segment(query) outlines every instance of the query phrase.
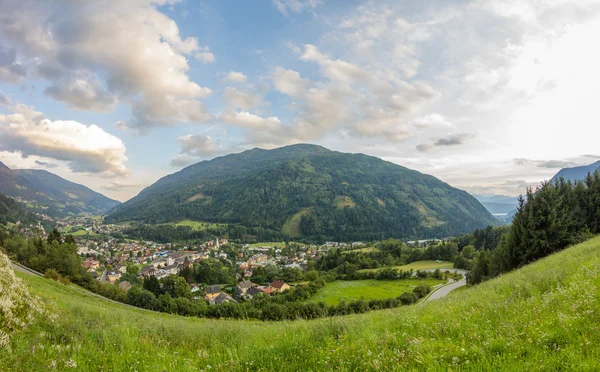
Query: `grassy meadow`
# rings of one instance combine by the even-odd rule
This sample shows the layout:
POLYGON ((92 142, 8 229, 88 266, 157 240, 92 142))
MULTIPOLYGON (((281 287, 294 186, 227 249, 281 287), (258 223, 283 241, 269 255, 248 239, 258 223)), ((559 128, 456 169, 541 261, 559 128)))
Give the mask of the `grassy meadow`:
MULTIPOLYGON (((451 270, 453 267, 453 262, 447 261, 438 262, 431 260, 426 260, 424 261, 419 261, 413 262, 409 264, 400 266, 396 266, 393 268, 406 271, 411 269, 415 271, 420 270, 435 269, 439 268, 440 270, 445 269, 451 270)), ((364 269, 358 271, 363 272, 376 271, 380 269, 378 268, 376 269, 364 269)))
POLYGON ((57 317, 53 321, 43 318, 31 322, 28 328, 11 336, 12 352, 0 349, 0 370, 37 371, 52 367, 58 370, 76 370, 68 367, 76 363, 78 370, 93 371, 314 371, 329 370, 352 371, 358 370, 457 371, 513 371, 560 370, 597 371, 600 365, 600 238, 595 238, 511 273, 452 294, 443 299, 395 309, 311 321, 263 322, 194 319, 133 309, 82 294, 61 284, 44 279, 20 274, 30 288, 57 317))
POLYGON ((325 301, 329 306, 336 305, 343 300, 348 302, 362 298, 366 300, 394 298, 405 292, 411 291, 417 286, 423 284, 427 284, 432 287, 435 285, 443 283, 443 280, 427 279, 415 279, 389 280, 365 280, 343 281, 336 281, 329 283, 315 295, 308 300, 314 302, 325 301))
POLYGON ((200 231, 201 230, 218 228, 227 226, 227 224, 213 223, 209 222, 195 221, 189 220, 185 220, 172 224, 175 226, 186 226, 191 228, 191 229, 200 231))

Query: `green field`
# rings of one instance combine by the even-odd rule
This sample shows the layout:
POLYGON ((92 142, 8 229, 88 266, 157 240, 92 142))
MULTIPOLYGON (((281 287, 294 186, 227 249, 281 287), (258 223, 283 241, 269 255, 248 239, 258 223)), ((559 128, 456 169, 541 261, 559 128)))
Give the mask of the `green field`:
POLYGON ((270 371, 320 371, 324 370, 363 371, 405 370, 414 371, 597 371, 600 355, 600 237, 594 239, 472 288, 461 290, 443 299, 395 309, 310 321, 294 321, 272 323, 225 320, 207 320, 168 315, 133 309, 81 294, 63 285, 40 278, 21 275, 57 317, 54 321, 41 319, 29 323, 29 328, 12 336, 12 353, 0 348, 0 367, 4 370, 42 371, 56 364, 57 370, 107 371, 270 371), (65 363, 70 360, 77 364, 77 369, 65 369, 65 363))
POLYGON ((354 250, 343 251, 342 254, 352 253, 356 252, 367 253, 377 252, 381 251, 377 248, 375 247, 364 247, 366 248, 352 249, 354 250))
MULTIPOLYGON (((453 269, 453 263, 449 261, 438 262, 434 261, 417 261, 415 262, 401 266, 395 266, 394 268, 401 270, 411 270, 411 269, 415 271, 419 270, 434 269, 453 269)), ((375 269, 368 269, 358 270, 361 272, 376 271, 380 269, 379 267, 375 269)))
POLYGON ((187 226, 195 230, 213 229, 215 228, 224 227, 228 225, 226 224, 214 223, 209 222, 197 221, 188 220, 184 220, 173 224, 175 226, 187 226))
POLYGON ((329 283, 315 295, 308 300, 312 302, 318 302, 323 301, 330 305, 336 305, 343 300, 348 302, 362 298, 366 300, 375 299, 382 299, 393 298, 398 296, 405 292, 412 291, 412 289, 421 284, 427 284, 432 286, 443 283, 443 280, 428 279, 426 280, 416 279, 388 280, 365 280, 343 281, 337 281, 329 283))
POLYGON ((283 242, 260 242, 258 243, 250 244, 249 247, 255 248, 266 247, 264 246, 275 247, 285 247, 287 243, 283 242))

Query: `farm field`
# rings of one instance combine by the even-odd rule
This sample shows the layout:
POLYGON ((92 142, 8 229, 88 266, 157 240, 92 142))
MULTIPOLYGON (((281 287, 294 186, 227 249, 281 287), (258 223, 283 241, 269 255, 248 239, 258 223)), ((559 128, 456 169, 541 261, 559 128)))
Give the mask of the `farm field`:
POLYGON ((202 230, 210 228, 215 228, 227 226, 227 224, 217 223, 206 222, 200 221, 185 220, 172 224, 175 226, 187 226, 193 229, 194 230, 202 230))
MULTIPOLYGON (((415 270, 437 269, 437 268, 442 269, 453 269, 453 263, 449 261, 438 262, 431 260, 427 260, 425 261, 417 261, 406 265, 398 266, 393 267, 402 270, 411 270, 417 271, 415 270)), ((376 271, 381 268, 377 268, 375 269, 363 269, 358 271, 361 272, 376 271)))
POLYGON ((329 283, 308 301, 317 302, 323 301, 330 305, 336 305, 343 300, 348 302, 362 298, 366 300, 375 299, 384 299, 397 297, 403 293, 410 291, 417 286, 423 284, 427 284, 433 286, 444 282, 443 280, 427 279, 415 279, 387 280, 365 280, 343 281, 337 281, 329 283))
POLYGON ((197 319, 134 309, 82 294, 69 287, 49 280, 18 273, 33 293, 40 297, 55 319, 40 318, 30 322, 27 329, 11 335, 12 352, 0 347, 0 369, 5 370, 42 371, 56 365, 56 370, 129 371, 268 371, 319 371, 323 370, 360 371, 400 370, 413 371, 555 371, 597 371, 600 355, 600 236, 477 286, 459 290, 440 300, 388 310, 375 311, 364 314, 305 321, 269 322, 197 319), (78 368, 65 368, 74 363, 78 368))

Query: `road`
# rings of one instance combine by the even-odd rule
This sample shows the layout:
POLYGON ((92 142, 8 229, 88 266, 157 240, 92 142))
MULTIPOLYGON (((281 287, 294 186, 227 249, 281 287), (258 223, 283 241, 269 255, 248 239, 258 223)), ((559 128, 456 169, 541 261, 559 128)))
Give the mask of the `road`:
MULTIPOLYGON (((441 298, 445 296, 453 290, 461 287, 466 285, 466 275, 468 271, 457 269, 448 269, 452 272, 455 271, 463 275, 463 279, 453 283, 444 286, 438 289, 431 294, 425 301, 430 301, 441 298)), ((427 270, 430 271, 435 271, 433 270, 427 270)))

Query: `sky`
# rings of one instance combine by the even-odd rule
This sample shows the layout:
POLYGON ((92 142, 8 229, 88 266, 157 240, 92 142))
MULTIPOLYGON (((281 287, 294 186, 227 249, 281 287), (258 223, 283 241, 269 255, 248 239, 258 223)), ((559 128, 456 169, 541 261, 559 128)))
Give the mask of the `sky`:
POLYGON ((597 91, 600 84, 600 0, 365 1, 349 0, 231 0, 227 1, 167 0, 46 0, 0 0, 0 161, 12 168, 45 169, 123 202, 164 176, 203 160, 258 147, 268 149, 296 143, 315 143, 337 151, 368 154, 435 176, 453 186, 478 194, 518 195, 566 167, 590 164, 600 159, 597 91))

